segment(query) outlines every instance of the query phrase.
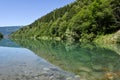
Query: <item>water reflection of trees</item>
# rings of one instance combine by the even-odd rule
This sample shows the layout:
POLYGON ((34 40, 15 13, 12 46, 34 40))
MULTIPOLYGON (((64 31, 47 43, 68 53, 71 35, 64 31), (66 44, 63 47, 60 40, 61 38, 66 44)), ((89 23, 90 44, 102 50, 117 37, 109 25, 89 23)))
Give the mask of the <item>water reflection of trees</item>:
POLYGON ((80 75, 82 79, 83 78, 86 78, 88 80, 106 80, 108 78, 109 80, 109 75, 107 76, 105 75, 109 74, 113 76, 114 80, 118 80, 120 77, 120 63, 119 65, 120 60, 120 56, 114 51, 110 49, 104 47, 100 47, 96 45, 91 43, 92 44, 88 44, 72 43, 71 44, 67 43, 54 41, 50 41, 32 40, 15 40, 16 42, 22 46, 27 48, 33 51, 37 55, 42 57, 51 63, 62 68, 63 69, 67 71, 73 72, 80 75))

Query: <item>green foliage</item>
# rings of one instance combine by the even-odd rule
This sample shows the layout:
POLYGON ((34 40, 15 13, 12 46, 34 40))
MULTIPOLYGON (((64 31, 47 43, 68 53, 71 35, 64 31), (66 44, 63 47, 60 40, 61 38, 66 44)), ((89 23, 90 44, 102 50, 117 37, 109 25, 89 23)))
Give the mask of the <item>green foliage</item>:
POLYGON ((3 37, 2 33, 0 33, 0 39, 4 38, 3 37))
POLYGON ((63 40, 81 41, 88 40, 88 41, 92 41, 96 36, 101 35, 109 34, 114 32, 120 28, 120 4, 119 0, 82 0, 76 0, 75 2, 65 6, 65 7, 60 8, 53 11, 49 13, 37 20, 31 24, 27 26, 24 27, 13 34, 10 36, 15 37, 24 37, 28 38, 32 37, 33 38, 37 38, 45 36, 53 38, 58 37, 59 37, 63 40))

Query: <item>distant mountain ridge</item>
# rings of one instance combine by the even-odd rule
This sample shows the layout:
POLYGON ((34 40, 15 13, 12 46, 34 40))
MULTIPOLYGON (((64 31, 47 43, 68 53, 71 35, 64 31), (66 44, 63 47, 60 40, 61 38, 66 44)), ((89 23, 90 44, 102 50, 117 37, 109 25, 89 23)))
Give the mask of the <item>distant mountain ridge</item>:
POLYGON ((7 38, 8 39, 3 38, 5 39, 0 40, 0 47, 17 47, 15 48, 20 47, 18 44, 7 38))
POLYGON ((0 27, 0 32, 5 36, 11 34, 11 33, 16 31, 22 27, 18 26, 7 26, 5 27, 0 27))

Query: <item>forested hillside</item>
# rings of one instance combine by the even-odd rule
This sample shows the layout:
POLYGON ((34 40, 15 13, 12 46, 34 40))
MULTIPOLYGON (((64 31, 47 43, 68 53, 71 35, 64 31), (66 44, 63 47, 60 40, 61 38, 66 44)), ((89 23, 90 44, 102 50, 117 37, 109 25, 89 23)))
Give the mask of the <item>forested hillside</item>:
POLYGON ((76 1, 72 3, 61 8, 55 10, 40 18, 31 24, 22 28, 11 35, 13 37, 31 38, 46 39, 60 39, 64 40, 81 41, 87 41, 85 40, 91 41, 97 37, 98 35, 102 35, 109 34, 113 33, 120 29, 120 0, 76 0, 76 1))

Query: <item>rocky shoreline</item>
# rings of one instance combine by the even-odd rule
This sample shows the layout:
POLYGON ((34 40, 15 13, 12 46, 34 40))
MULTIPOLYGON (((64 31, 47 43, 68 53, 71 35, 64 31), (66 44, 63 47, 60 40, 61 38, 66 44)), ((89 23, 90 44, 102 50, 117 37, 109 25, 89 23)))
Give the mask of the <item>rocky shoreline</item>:
POLYGON ((41 70, 40 73, 36 75, 32 75, 32 72, 26 72, 26 74, 21 75, 23 74, 19 75, 21 74, 11 75, 6 76, 1 74, 0 75, 0 80, 80 80, 80 76, 72 74, 72 73, 65 72, 57 69, 58 68, 43 68, 42 72, 41 70))

